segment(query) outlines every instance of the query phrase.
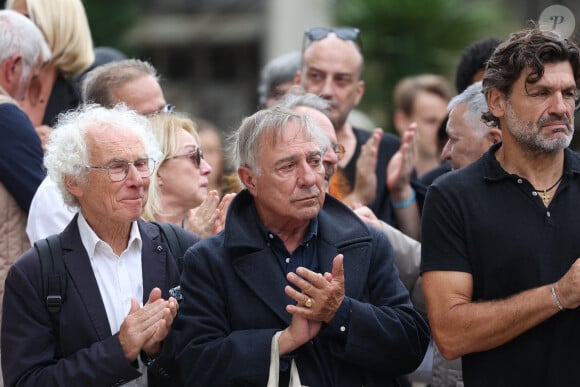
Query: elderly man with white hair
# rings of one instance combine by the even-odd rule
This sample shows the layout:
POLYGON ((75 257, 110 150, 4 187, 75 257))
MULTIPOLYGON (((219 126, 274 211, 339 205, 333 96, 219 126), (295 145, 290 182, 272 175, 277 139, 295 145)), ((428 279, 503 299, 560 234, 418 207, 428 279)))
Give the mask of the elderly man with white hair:
MULTIPOLYGON (((172 326, 178 307, 176 299, 170 296, 170 290, 179 285, 179 269, 167 242, 158 227, 140 219, 155 161, 161 156, 147 119, 122 105, 109 109, 96 105, 87 105, 61 117, 49 140, 45 162, 49 175, 57 184, 67 205, 79 208, 78 213, 58 236, 67 282, 57 323, 43 298, 43 277, 39 253, 34 249, 29 250, 10 268, 5 285, 5 310, 9 310, 2 323, 2 363, 6 385, 33 386, 106 386, 127 384, 133 386, 166 386, 179 385, 178 376, 172 369, 172 326)), ((198 239, 191 233, 191 245, 198 239)))

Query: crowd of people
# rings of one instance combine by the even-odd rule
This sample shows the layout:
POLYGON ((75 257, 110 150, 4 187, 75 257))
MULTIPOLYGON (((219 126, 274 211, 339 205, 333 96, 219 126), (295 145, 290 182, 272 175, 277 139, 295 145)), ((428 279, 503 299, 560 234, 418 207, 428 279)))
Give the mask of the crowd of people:
POLYGON ((580 50, 573 41, 532 24, 501 41, 492 37, 467 46, 456 71, 456 95, 445 78, 436 74, 414 74, 401 80, 394 90, 396 135, 377 128, 364 128, 350 116, 365 95, 364 62, 360 29, 352 27, 316 27, 305 30, 302 51, 290 52, 265 65, 261 73, 259 110, 247 117, 227 139, 212 123, 177 110, 166 101, 154 64, 111 50, 94 48, 81 0, 28 0, 9 0, 0 16, 0 127, 6 134, 0 158, 0 233, 1 359, 3 384, 7 386, 409 386, 418 379, 431 386, 574 386, 580 302, 580 243, 575 243, 575 191, 580 189, 580 156, 570 148, 580 85, 580 50), (35 243, 53 235, 60 241, 51 263, 63 267, 56 290, 46 272, 46 258, 35 243), (166 222, 182 230, 178 240, 188 250, 182 258, 172 249, 174 239, 156 226, 166 222), (59 14, 56 2, 71 14, 59 14))

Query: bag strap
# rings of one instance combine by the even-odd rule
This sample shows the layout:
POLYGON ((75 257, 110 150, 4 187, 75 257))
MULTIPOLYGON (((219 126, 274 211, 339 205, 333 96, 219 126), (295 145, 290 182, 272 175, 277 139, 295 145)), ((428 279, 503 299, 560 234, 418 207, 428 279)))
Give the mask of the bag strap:
POLYGON ((43 239, 37 241, 34 245, 38 253, 41 265, 42 278, 43 282, 43 295, 47 308, 53 317, 58 320, 58 316, 65 298, 67 283, 66 272, 62 256, 62 251, 59 236, 55 234, 43 239))
MULTIPOLYGON (((270 362, 269 375, 267 385, 267 387, 279 387, 279 370, 280 366, 279 364, 280 360, 279 345, 279 338, 283 331, 279 331, 274 334, 272 339, 271 346, 270 362)), ((295 359, 291 359, 291 363, 289 385, 289 387, 302 387, 299 375, 296 364, 295 359)))
POLYGON ((182 272, 184 259, 183 257, 186 251, 190 246, 188 233, 183 228, 171 223, 153 221, 152 223, 158 226, 168 244, 170 250, 176 261, 180 273, 182 272))
MULTIPOLYGON (((50 314, 53 330, 57 343, 59 342, 60 328, 60 311, 65 298, 67 283, 66 271, 62 257, 62 250, 59 236, 56 234, 35 242, 34 246, 38 254, 41 266, 43 299, 50 314)), ((60 358, 60 345, 57 345, 56 355, 60 358)))

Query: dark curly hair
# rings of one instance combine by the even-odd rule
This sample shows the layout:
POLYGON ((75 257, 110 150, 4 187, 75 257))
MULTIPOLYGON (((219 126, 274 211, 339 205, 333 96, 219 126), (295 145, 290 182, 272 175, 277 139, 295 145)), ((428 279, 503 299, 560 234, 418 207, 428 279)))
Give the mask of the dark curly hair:
MULTIPOLYGON (((568 61, 571 65, 576 86, 580 85, 580 52, 578 46, 573 42, 562 37, 557 32, 541 30, 537 25, 531 23, 528 28, 511 34, 509 39, 498 46, 488 61, 483 81, 483 91, 486 96, 489 90, 494 88, 498 90, 507 98, 511 95, 513 85, 520 76, 522 71, 528 67, 532 70, 526 79, 526 85, 536 83, 544 76, 544 64, 568 61)), ((482 115, 482 119, 490 126, 499 126, 499 120, 489 110, 482 115)))
POLYGON ((501 40, 496 38, 486 38, 475 42, 468 46, 463 52, 457 66, 455 78, 455 86, 458 94, 462 93, 465 89, 473 83, 473 78, 476 73, 481 70, 484 70, 488 60, 491 56, 496 48, 501 42, 501 40))

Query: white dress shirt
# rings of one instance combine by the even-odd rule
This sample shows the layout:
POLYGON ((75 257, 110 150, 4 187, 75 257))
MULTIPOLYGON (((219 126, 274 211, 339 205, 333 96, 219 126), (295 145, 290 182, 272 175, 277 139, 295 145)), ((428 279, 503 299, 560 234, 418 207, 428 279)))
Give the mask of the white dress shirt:
MULTIPOLYGON (((110 246, 98 237, 88 224, 81 211, 78 218, 78 226, 82 243, 88 254, 106 311, 109 324, 113 335, 118 332, 123 321, 130 311, 132 298, 136 298, 141 307, 143 298, 143 283, 141 254, 142 242, 137 222, 133 221, 127 247, 118 257, 110 246)), ((146 368, 139 359, 139 370, 144 374, 124 386, 147 386, 146 368)))
POLYGON ((69 208, 65 204, 60 191, 54 181, 47 176, 41 183, 32 199, 29 211, 26 228, 26 232, 32 246, 35 241, 62 232, 75 215, 78 210, 69 208))

